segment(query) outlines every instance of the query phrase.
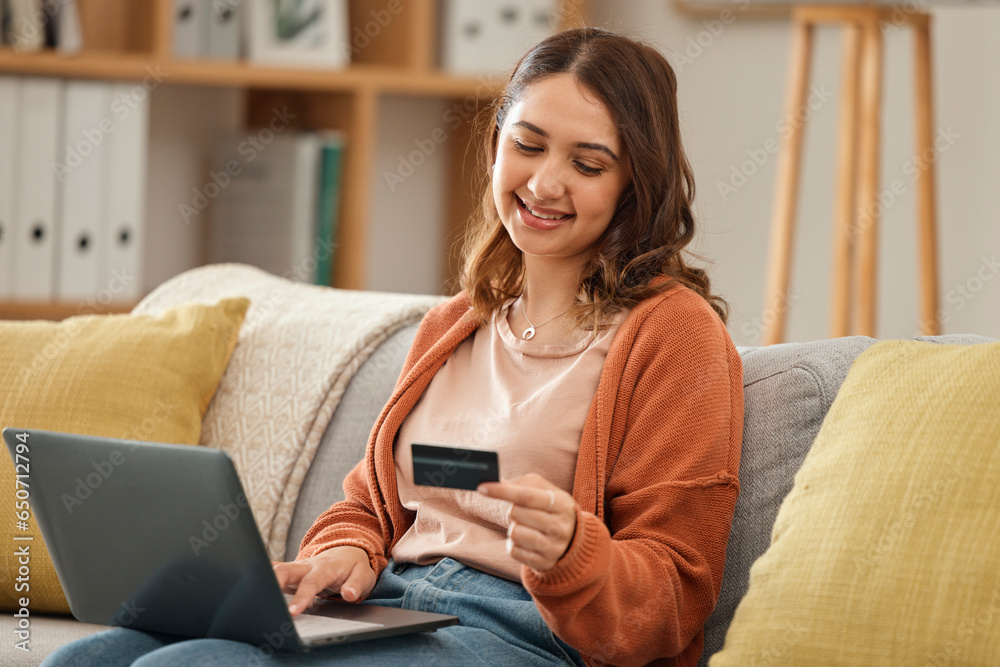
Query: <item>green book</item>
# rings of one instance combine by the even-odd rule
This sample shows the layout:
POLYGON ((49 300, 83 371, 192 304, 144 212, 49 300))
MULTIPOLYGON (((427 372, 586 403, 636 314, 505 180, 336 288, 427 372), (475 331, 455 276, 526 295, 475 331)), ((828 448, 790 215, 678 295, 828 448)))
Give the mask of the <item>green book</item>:
POLYGON ((323 133, 324 141, 321 150, 320 178, 318 191, 316 229, 316 241, 315 256, 317 260, 316 284, 330 286, 332 282, 336 253, 336 239, 339 211, 339 205, 344 143, 343 135, 335 132, 323 133))

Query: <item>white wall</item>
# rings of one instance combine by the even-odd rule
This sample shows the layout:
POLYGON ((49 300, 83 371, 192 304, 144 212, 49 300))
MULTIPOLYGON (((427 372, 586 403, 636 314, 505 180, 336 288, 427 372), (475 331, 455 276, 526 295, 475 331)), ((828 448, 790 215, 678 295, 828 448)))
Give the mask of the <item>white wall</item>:
POLYGON ((379 134, 375 165, 376 176, 372 181, 372 218, 369 241, 372 258, 369 263, 367 285, 372 290, 417 293, 442 293, 444 289, 441 267, 446 262, 444 249, 446 206, 446 172, 451 136, 445 114, 448 107, 443 101, 403 97, 387 97, 382 100, 379 109, 379 134))
MULTIPOLYGON (((734 192, 720 192, 719 183, 730 181, 735 170, 771 138, 779 139, 789 55, 789 17, 742 12, 734 1, 734 18, 728 25, 708 24, 719 15, 691 15, 678 10, 672 0, 593 0, 595 18, 604 25, 646 39, 665 52, 678 73, 682 125, 697 184, 696 212, 702 227, 698 251, 711 260, 715 285, 732 304, 731 331, 738 344, 759 343, 763 288, 777 159, 773 154, 734 192)), ((945 333, 970 332, 1000 337, 1000 270, 990 263, 1000 256, 1000 123, 1000 9, 951 8, 934 11, 934 68, 937 127, 955 137, 937 160, 942 307, 945 333)), ((840 33, 834 28, 821 28, 817 34, 811 82, 832 95, 817 106, 808 119, 800 197, 788 340, 801 341, 829 336, 830 253, 837 111, 839 96, 840 33)), ((911 32, 902 28, 886 32, 886 47, 881 188, 900 178, 906 192, 887 207, 880 226, 878 337, 909 337, 917 331, 919 320, 916 254, 914 186, 904 166, 913 156, 911 32)))
POLYGON ((244 104, 244 93, 240 90, 190 86, 163 85, 153 91, 150 113, 149 169, 147 179, 147 236, 145 250, 144 292, 148 292, 167 279, 206 261, 204 256, 207 212, 184 216, 181 211, 181 204, 194 208, 195 189, 204 189, 210 169, 210 161, 216 137, 238 130, 241 126, 244 104))
MULTIPOLYGON (((697 183, 696 211, 701 227, 696 249, 713 263, 710 269, 715 286, 731 303, 730 331, 739 345, 759 343, 763 289, 777 158, 772 154, 735 192, 723 194, 718 187, 770 139, 779 139, 789 52, 789 17, 763 16, 735 10, 735 19, 716 35, 704 34, 709 17, 684 14, 669 0, 592 0, 596 21, 650 41, 666 53, 678 72, 682 127, 697 183), (698 38, 708 46, 691 47, 698 38)), ((935 9, 934 64, 937 127, 956 137, 938 159, 940 291, 945 333, 970 332, 1000 337, 1000 270, 990 263, 1000 256, 1000 42, 1000 8, 935 9)), ((449 129, 442 102, 392 97, 381 104, 372 207, 374 221, 370 241, 378 259, 369 266, 369 285, 373 290, 433 292, 440 291, 441 223, 444 219, 445 143, 392 190, 383 177, 438 128, 449 129)), ((200 261, 201 228, 181 221, 177 209, 203 181, 206 168, 195 156, 217 131, 239 128, 241 92, 164 85, 155 91, 151 122, 150 207, 147 289, 200 261)), ((819 29, 811 82, 830 96, 808 119, 788 339, 798 341, 828 337, 830 264, 840 45, 836 29, 819 29)), ((911 38, 906 29, 886 33, 882 188, 900 178, 907 191, 884 212, 880 235, 878 336, 907 338, 917 331, 919 319, 915 232, 914 185, 903 168, 913 155, 911 38)))

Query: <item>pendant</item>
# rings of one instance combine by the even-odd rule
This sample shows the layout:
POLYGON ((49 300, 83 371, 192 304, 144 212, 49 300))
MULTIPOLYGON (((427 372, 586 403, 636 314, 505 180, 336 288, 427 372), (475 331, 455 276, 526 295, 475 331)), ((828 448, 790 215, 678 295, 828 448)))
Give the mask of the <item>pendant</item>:
POLYGON ((522 333, 522 339, 529 340, 533 338, 535 334, 535 326, 531 326, 522 333))

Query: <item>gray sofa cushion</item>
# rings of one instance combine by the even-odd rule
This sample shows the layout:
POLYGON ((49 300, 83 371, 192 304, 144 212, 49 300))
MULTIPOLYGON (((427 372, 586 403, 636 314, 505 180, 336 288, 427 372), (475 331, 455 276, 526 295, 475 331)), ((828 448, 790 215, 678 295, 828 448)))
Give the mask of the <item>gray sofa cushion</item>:
POLYGON ((370 432, 382 408, 390 397, 419 324, 415 323, 396 331, 373 353, 352 378, 320 443, 314 459, 304 480, 289 530, 285 553, 285 561, 294 560, 302 539, 317 517, 334 503, 344 499, 342 483, 348 472, 362 459, 370 432))
POLYGON ((780 503, 791 489, 794 476, 809 450, 827 412, 854 359, 876 340, 859 336, 806 343, 740 349, 744 367, 744 430, 740 469, 741 487, 727 549, 725 573, 718 603, 705 626, 705 646, 700 665, 706 665, 709 657, 721 648, 735 609, 748 587, 750 565, 766 550, 780 503))

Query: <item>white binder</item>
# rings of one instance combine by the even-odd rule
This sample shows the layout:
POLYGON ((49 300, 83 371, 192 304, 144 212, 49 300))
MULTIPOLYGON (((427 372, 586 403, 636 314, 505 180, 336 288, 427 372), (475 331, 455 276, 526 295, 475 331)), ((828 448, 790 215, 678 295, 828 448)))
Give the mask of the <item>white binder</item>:
POLYGON ((208 24, 207 16, 214 4, 200 0, 174 0, 173 48, 173 55, 177 58, 199 58, 205 55, 204 51, 208 24))
POLYGON ((107 187, 106 146, 113 129, 108 83, 83 80, 71 80, 66 83, 64 127, 62 149, 56 173, 57 182, 62 191, 59 219, 61 223, 57 244, 57 299, 65 301, 77 301, 96 296, 108 280, 102 275, 103 233, 107 187))
POLYGON ((79 52, 83 46, 82 27, 80 23, 79 11, 76 0, 58 0, 57 19, 57 50, 61 53, 70 54, 79 52))
POLYGON ((208 10, 207 23, 207 41, 205 49, 205 53, 208 57, 217 59, 236 60, 240 55, 241 21, 243 8, 241 4, 233 2, 213 2, 208 10))
POLYGON ((53 167, 60 156, 57 149, 63 145, 62 136, 63 82, 57 79, 30 77, 21 82, 19 143, 16 158, 20 179, 14 217, 15 238, 14 245, 14 296, 20 300, 51 301, 55 296, 54 268, 57 197, 56 178, 53 167))
MULTIPOLYGON (((102 245, 106 250, 102 274, 107 283, 108 292, 112 303, 136 303, 144 294, 144 272, 143 255, 145 246, 147 169, 149 110, 149 95, 140 102, 135 103, 133 97, 128 104, 112 102, 116 126, 114 133, 108 137, 108 162, 106 223, 102 245)), ((110 85, 112 100, 121 100, 132 92, 133 84, 119 83, 110 85)))
POLYGON ((19 115, 20 78, 8 76, 0 76, 0 300, 10 298, 13 292, 14 260, 13 244, 14 238, 13 220, 17 183, 17 174, 16 163, 19 115))
POLYGON ((491 68, 489 62, 490 56, 487 52, 492 41, 491 12, 487 11, 495 4, 490 0, 475 2, 468 0, 445 0, 442 8, 440 65, 443 70, 458 74, 473 74, 490 72, 491 68))
POLYGON ((559 0, 446 0, 443 7, 441 30, 441 68, 452 73, 471 75, 483 74, 492 75, 510 70, 526 51, 558 28, 559 0))
POLYGON ((4 37, 18 51, 25 52, 42 50, 45 45, 45 35, 44 31, 45 19, 41 0, 7 0, 6 3, 9 14, 9 26, 4 26, 7 33, 4 37))
POLYGON ((514 43, 512 48, 516 49, 513 59, 507 67, 512 67, 523 54, 532 47, 560 29, 559 23, 560 19, 561 4, 559 0, 519 0, 521 21, 519 25, 511 27, 511 32, 501 37, 509 39, 514 43))

